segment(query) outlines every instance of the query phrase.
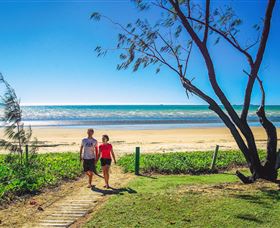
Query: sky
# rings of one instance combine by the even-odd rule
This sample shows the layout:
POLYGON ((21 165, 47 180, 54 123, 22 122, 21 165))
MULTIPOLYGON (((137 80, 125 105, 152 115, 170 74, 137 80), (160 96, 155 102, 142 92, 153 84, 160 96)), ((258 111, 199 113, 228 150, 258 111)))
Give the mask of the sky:
MULTIPOLYGON (((146 18, 151 22, 156 21, 159 16, 159 12, 138 12, 134 4, 128 0, 76 1, 2 1, 0 3, 0 71, 6 79, 15 89, 23 104, 205 104, 199 98, 192 96, 188 99, 177 76, 168 69, 163 69, 159 74, 155 74, 155 68, 141 69, 134 74, 131 69, 124 71, 117 71, 116 66, 119 61, 117 53, 111 53, 103 58, 97 58, 94 49, 98 45, 110 48, 116 44, 118 30, 113 26, 105 22, 96 23, 90 19, 90 15, 96 11, 108 16, 121 23, 126 24, 131 21, 135 21, 137 17, 146 18)), ((245 58, 222 41, 213 47, 213 41, 209 40, 210 52, 213 57, 219 83, 227 96, 233 104, 242 104, 247 78, 241 71, 248 68, 245 58)), ((280 104, 279 98, 280 72, 280 5, 278 1, 274 11, 269 39, 263 63, 260 72, 267 94, 267 104, 280 104)), ((239 15, 244 21, 240 38, 246 42, 256 36, 252 26, 264 16, 266 1, 214 1, 213 5, 220 5, 231 4, 239 15)), ((204 62, 200 57, 199 53, 194 53, 189 68, 189 74, 195 77, 194 83, 213 97, 214 94, 208 80, 204 62)), ((259 88, 255 86, 251 102, 257 105, 260 101, 260 95, 259 88)))

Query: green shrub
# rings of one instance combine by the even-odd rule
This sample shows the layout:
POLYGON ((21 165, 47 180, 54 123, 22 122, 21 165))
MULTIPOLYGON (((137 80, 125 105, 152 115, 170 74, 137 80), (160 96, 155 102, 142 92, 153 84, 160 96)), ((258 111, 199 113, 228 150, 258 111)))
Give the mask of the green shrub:
MULTIPOLYGON (((0 201, 7 197, 12 198, 15 196, 17 196, 28 193, 33 193, 40 190, 44 187, 57 185, 60 181, 65 180, 75 179, 82 174, 82 167, 80 163, 78 153, 49 153, 47 154, 41 154, 37 155, 36 161, 30 165, 26 166, 20 166, 16 168, 17 165, 16 160, 13 164, 13 158, 8 155, 0 155, 0 201), (9 162, 4 161, 8 158, 9 162)), ((98 164, 97 170, 100 171, 100 165, 98 164)))
MULTIPOLYGON (((178 152, 172 153, 150 154, 142 154, 140 160, 140 167, 141 171, 145 173, 149 173, 154 172, 154 173, 175 174, 186 174, 205 173, 210 172, 210 165, 212 160, 213 152, 211 151, 207 151, 203 152, 178 152)), ((216 170, 226 169, 235 166, 244 166, 246 163, 245 159, 243 155, 240 151, 235 151, 219 151, 216 162, 216 170)), ((135 156, 132 154, 123 156, 119 159, 118 164, 123 167, 124 172, 133 172, 134 168, 135 156)), ((264 151, 260 151, 260 155, 263 160, 265 155, 264 151)))

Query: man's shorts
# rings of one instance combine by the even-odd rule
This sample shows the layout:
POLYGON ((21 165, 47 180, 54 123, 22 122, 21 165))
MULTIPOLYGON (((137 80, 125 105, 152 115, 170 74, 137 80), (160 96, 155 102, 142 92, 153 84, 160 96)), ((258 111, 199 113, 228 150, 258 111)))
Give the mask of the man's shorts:
POLYGON ((83 162, 83 166, 84 172, 90 171, 93 172, 95 171, 95 163, 94 165, 95 159, 84 159, 83 162))
POLYGON ((111 165, 111 161, 113 160, 110 159, 102 158, 100 160, 101 162, 101 166, 105 166, 106 165, 110 166, 111 165))

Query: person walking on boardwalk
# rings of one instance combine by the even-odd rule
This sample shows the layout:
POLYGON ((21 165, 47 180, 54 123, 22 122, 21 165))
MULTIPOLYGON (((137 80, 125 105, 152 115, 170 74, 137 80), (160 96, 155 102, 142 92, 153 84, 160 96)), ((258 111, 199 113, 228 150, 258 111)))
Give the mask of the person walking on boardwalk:
POLYGON ((99 151, 98 158, 100 157, 101 165, 105 182, 105 188, 110 188, 109 183, 109 171, 112 160, 111 156, 112 156, 115 164, 116 164, 116 160, 112 145, 109 142, 108 144, 109 138, 109 136, 107 135, 103 135, 102 138, 102 143, 99 147, 99 151))
POLYGON ((95 168, 97 160, 98 150, 98 143, 96 139, 94 137, 93 139, 94 130, 91 128, 87 130, 87 133, 88 137, 83 139, 81 144, 80 151, 80 161, 83 162, 83 169, 86 173, 88 177, 88 188, 90 188, 94 185, 92 185, 92 181, 93 173, 95 172, 96 168, 95 168))

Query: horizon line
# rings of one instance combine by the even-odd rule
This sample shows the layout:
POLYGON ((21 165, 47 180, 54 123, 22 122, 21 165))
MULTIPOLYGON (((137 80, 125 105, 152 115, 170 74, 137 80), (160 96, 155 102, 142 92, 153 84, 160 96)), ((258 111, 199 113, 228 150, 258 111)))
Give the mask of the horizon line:
POLYGON ((110 105, 203 105, 203 104, 181 103, 62 103, 27 103, 24 102, 20 104, 23 106, 49 106, 69 106, 78 105, 82 106, 99 105, 105 105, 103 106, 110 105))
MULTIPOLYGON (((209 104, 201 104, 183 103, 21 103, 21 106, 91 106, 98 105, 102 106, 121 105, 132 105, 130 106, 137 105, 159 105, 157 106, 164 105, 178 105, 185 106, 189 105, 196 106, 206 106, 209 104)), ((268 104, 265 106, 276 106, 280 105, 280 104, 268 104)), ((244 104, 232 104, 232 106, 241 106, 244 104)), ((259 106, 259 104, 250 104, 250 106, 259 106)), ((222 106, 222 104, 219 104, 219 106, 222 106)))

